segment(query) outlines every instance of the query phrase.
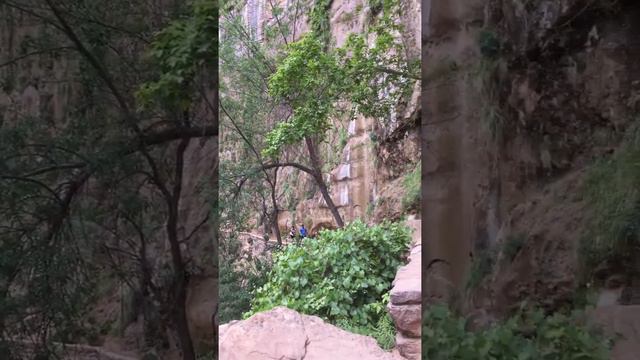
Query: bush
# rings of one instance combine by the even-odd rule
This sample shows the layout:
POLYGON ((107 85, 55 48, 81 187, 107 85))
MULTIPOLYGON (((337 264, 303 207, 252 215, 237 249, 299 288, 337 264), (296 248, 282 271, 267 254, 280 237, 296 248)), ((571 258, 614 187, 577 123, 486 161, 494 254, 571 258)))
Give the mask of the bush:
POLYGON ((232 320, 236 320, 241 319, 243 313, 250 309, 251 296, 248 290, 242 284, 242 274, 233 268, 233 263, 220 257, 219 267, 220 265, 219 276, 219 299, 220 303, 219 308, 219 320, 222 325, 232 320))
POLYGON ((465 320, 452 314, 446 307, 434 306, 425 312, 423 318, 422 347, 422 359, 437 360, 510 360, 514 359, 525 360, 571 360, 575 359, 592 360, 602 360, 609 359, 610 342, 583 324, 575 315, 569 316, 558 313, 547 317, 540 311, 522 312, 500 324, 479 332, 467 332, 465 320))
POLYGON ((405 176, 403 183, 405 191, 405 193, 402 199, 402 206, 404 210, 411 210, 415 209, 419 211, 421 202, 421 164, 419 161, 415 168, 405 176))
POLYGON ((346 320, 355 325, 377 324, 385 310, 380 304, 383 294, 389 291, 397 269, 401 262, 402 255, 407 251, 410 240, 409 230, 404 224, 386 222, 373 226, 368 226, 359 220, 341 229, 321 231, 317 238, 308 240, 300 246, 289 246, 279 253, 274 255, 274 264, 267 283, 256 291, 251 310, 245 317, 278 306, 285 306, 305 314, 318 315, 335 324, 338 320, 346 320))
POLYGON ((241 270, 237 268, 238 261, 241 257, 241 248, 240 243, 234 235, 221 242, 221 253, 219 257, 219 292, 218 290, 220 304, 219 309, 219 317, 220 323, 226 323, 232 320, 237 320, 241 319, 243 313, 250 310, 251 298, 254 291, 265 284, 267 280, 267 276, 270 270, 270 262, 259 258, 254 258, 247 264, 243 264, 241 270))
POLYGON ((252 295, 256 290, 264 285, 267 281, 267 277, 270 270, 270 262, 258 258, 254 258, 247 268, 240 271, 234 268, 232 263, 221 259, 220 264, 220 288, 219 292, 220 304, 220 311, 219 315, 220 323, 226 323, 232 320, 238 320, 242 318, 242 314, 250 310, 252 295))
POLYGON ((382 349, 391 350, 395 344, 395 336, 396 330, 392 319, 388 312, 386 312, 386 305, 388 302, 388 293, 387 298, 380 303, 379 303, 382 313, 377 323, 373 324, 361 325, 355 324, 348 320, 344 319, 338 320, 336 325, 343 329, 352 333, 373 337, 378 343, 382 349))

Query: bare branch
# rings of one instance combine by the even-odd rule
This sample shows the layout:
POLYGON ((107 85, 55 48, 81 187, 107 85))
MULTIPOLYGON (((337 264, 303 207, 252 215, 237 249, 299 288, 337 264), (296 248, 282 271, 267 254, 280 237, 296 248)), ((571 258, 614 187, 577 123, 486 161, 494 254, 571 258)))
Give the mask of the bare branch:
POLYGON ((61 46, 63 47, 58 47, 34 51, 17 57, 0 64, 0 68, 10 65, 14 64, 29 57, 34 56, 45 54, 56 51, 66 50, 73 49, 73 47, 67 46, 61 46))

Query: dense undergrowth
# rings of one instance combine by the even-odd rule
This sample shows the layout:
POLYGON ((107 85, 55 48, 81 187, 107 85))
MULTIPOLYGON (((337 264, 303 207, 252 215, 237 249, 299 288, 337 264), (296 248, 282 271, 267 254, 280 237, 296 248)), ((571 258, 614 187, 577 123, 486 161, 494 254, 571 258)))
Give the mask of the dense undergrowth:
POLYGON ((257 289, 266 283, 271 264, 267 261, 260 259, 253 259, 249 265, 241 269, 237 267, 236 262, 221 258, 220 263, 219 292, 218 290, 220 304, 218 317, 221 324, 234 320, 241 319, 243 314, 251 309, 251 304, 252 294, 257 289))
POLYGON ((466 321, 449 311, 446 307, 437 305, 424 312, 422 338, 422 359, 435 360, 553 360, 602 360, 609 359, 610 341, 584 323, 578 313, 567 315, 559 313, 546 317, 541 311, 522 311, 503 322, 487 329, 475 332, 468 330, 466 321))
POLYGON ((299 246, 292 245, 274 254, 273 267, 268 275, 266 284, 255 291, 251 309, 244 317, 279 306, 285 306, 305 314, 319 316, 347 330, 376 338, 381 346, 388 349, 393 345, 394 328, 386 310, 391 283, 407 249, 411 238, 409 229, 401 223, 385 222, 372 227, 357 221, 341 229, 321 231, 317 238, 308 239, 299 246))

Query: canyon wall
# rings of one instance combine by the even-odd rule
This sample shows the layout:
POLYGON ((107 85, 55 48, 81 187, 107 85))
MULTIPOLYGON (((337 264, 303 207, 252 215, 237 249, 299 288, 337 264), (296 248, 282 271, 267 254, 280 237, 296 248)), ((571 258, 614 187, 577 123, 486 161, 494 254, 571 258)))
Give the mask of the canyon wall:
MULTIPOLYGON (((399 218, 404 211, 400 202, 404 194, 403 177, 413 170, 419 159, 420 90, 416 86, 401 114, 392 115, 389 122, 381 123, 359 116, 351 119, 346 115, 341 119, 335 120, 327 144, 322 144, 320 150, 325 160, 325 174, 332 198, 345 222, 359 218, 369 221, 379 221, 385 218, 399 218)), ((323 228, 335 228, 335 222, 318 189, 309 177, 295 169, 285 168, 278 172, 280 192, 286 191, 293 200, 293 205, 278 213, 278 222, 282 234, 287 235, 292 223, 305 223, 312 234, 323 228)), ((330 3, 329 19, 332 42, 336 46, 341 46, 351 32, 363 33, 371 21, 370 3, 365 0, 335 0, 330 3)), ((307 15, 313 2, 302 2, 300 9, 296 9, 293 1, 270 2, 261 0, 247 2, 244 12, 247 24, 256 23, 255 35, 260 38, 265 25, 277 22, 271 11, 274 4, 283 7, 285 12, 300 11, 301 15, 294 25, 296 38, 308 30, 307 15)), ((401 22, 405 29, 402 35, 410 55, 415 58, 419 57, 420 41, 420 3, 416 0, 403 0, 401 22)), ((303 155, 301 162, 307 162, 303 155)))
MULTIPOLYGON (((84 75, 91 70, 81 65, 80 54, 70 45, 49 51, 31 52, 37 42, 54 40, 64 44, 64 38, 51 27, 44 28, 42 19, 31 16, 8 5, 0 4, 0 125, 9 126, 29 119, 48 124, 50 131, 65 131, 71 118, 78 115, 79 108, 84 108, 87 121, 92 121, 91 113, 114 110, 113 118, 117 117, 111 94, 102 94, 100 106, 93 108, 87 93, 92 85, 84 75)), ((191 234, 189 242, 183 243, 185 255, 192 259, 189 269, 193 274, 188 291, 187 310, 192 336, 197 347, 202 350, 212 347, 213 328, 210 320, 215 308, 217 289, 217 275, 215 263, 211 261, 217 254, 213 241, 214 229, 211 222, 202 222, 209 217, 213 207, 211 192, 217 175, 217 138, 193 139, 185 152, 183 185, 180 201, 180 237, 191 234)), ((110 323, 117 323, 126 317, 121 310, 125 308, 126 296, 118 294, 124 284, 100 284, 111 287, 105 296, 99 299, 88 316, 101 322, 101 326, 110 323)), ((101 59, 125 92, 136 90, 131 88, 137 79, 121 79, 116 66, 123 65, 113 59, 119 57, 134 56, 142 51, 137 42, 119 39, 117 50, 123 51, 116 56, 112 54, 101 59)), ((142 331, 139 320, 133 319, 132 324, 124 324, 127 339, 102 338, 107 348, 111 347, 116 351, 137 351, 142 340, 142 331)), ((150 240, 148 254, 156 270, 168 263, 169 244, 164 231, 160 230, 150 240)), ((147 20, 156 24, 162 23, 163 15, 152 5, 147 20)), ((218 116, 203 109, 199 115, 212 120, 218 116)), ((96 263, 105 264, 107 259, 99 258, 96 263)), ((166 219, 161 219, 158 225, 162 227, 166 219)), ((91 193, 90 185, 84 192, 91 193)), ((204 91, 216 91, 210 87, 204 91)))
MULTIPOLYGON (((587 285, 582 277, 594 269, 582 269, 581 245, 598 214, 585 196, 585 184, 596 161, 619 152, 638 114, 640 74, 638 64, 640 45, 637 40, 640 21, 640 7, 632 1, 541 1, 537 3, 503 0, 449 1, 427 0, 423 3, 423 154, 423 238, 428 259, 423 274, 426 296, 432 301, 449 301, 468 313, 482 312, 497 317, 505 316, 524 299, 549 311, 578 305, 577 294, 587 285), (489 261, 490 267, 482 269, 481 261, 489 261)), ((634 294, 633 269, 621 269, 604 262, 598 272, 607 285, 622 289, 620 293, 634 294)), ((619 294, 612 302, 601 295, 599 304, 623 304, 619 294)), ((615 308, 607 314, 635 313, 615 308)))

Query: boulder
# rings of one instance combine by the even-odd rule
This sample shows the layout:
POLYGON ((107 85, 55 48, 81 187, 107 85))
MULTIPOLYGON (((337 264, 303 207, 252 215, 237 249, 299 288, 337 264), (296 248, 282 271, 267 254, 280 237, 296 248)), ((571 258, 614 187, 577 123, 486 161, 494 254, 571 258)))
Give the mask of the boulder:
POLYGON ((350 333, 327 323, 318 317, 299 314, 295 311, 284 307, 277 307, 269 311, 259 313, 248 319, 234 322, 220 326, 219 350, 220 360, 243 360, 247 359, 258 360, 276 359, 319 360, 347 360, 351 359, 368 360, 403 360, 398 354, 387 352, 381 349, 373 338, 350 333))
POLYGON ((400 333, 396 333, 396 348, 401 355, 407 359, 412 360, 421 360, 421 338, 414 338, 406 337, 400 333))
POLYGON ((387 307, 390 314, 394 321, 397 330, 405 335, 412 337, 421 337, 421 305, 404 305, 398 306, 390 303, 387 307))
POLYGON ((392 289, 390 293, 390 300, 394 305, 413 304, 421 304, 422 300, 421 291, 422 291, 421 276, 421 246, 419 245, 412 249, 408 264, 400 268, 396 274, 392 289))

